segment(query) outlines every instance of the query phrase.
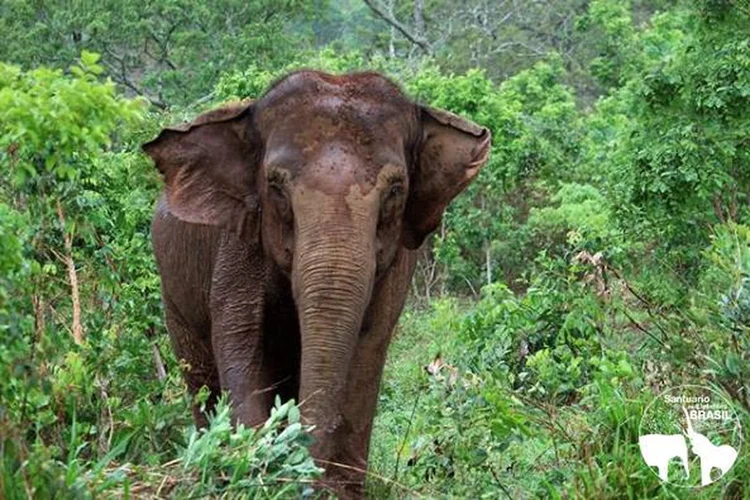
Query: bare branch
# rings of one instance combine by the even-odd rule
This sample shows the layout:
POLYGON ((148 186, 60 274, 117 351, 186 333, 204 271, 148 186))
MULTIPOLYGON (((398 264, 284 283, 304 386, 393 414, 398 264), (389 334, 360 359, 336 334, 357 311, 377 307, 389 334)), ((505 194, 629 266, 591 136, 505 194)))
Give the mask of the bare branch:
MULTIPOLYGON (((415 35, 418 37, 423 37, 425 32, 425 26, 423 13, 424 9, 424 0, 414 0, 414 21, 415 35)), ((391 13, 392 9, 388 12, 391 13)))
POLYGON ((105 45, 102 50, 107 57, 103 59, 103 65, 109 69, 109 74, 115 82, 131 90, 136 94, 145 98, 153 105, 162 110, 167 109, 167 105, 163 100, 155 98, 149 95, 135 84, 129 77, 126 63, 124 57, 119 57, 105 45), (108 58, 118 64, 116 65, 107 61, 108 58))
POLYGON ((426 53, 432 55, 433 51, 432 47, 428 41, 422 37, 414 33, 401 23, 375 0, 363 0, 366 5, 379 17, 398 30, 410 41, 416 45, 426 53))

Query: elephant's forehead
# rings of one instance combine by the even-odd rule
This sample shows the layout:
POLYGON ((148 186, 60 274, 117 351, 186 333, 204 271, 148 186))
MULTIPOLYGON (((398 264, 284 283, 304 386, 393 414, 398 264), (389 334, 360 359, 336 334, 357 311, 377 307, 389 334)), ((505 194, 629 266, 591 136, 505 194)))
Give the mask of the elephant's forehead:
POLYGON ((363 98, 352 99, 339 95, 333 95, 310 96, 308 101, 304 96, 279 104, 277 108, 265 112, 262 126, 263 130, 278 137, 308 145, 329 140, 340 139, 350 140, 367 147, 376 141, 388 142, 393 135, 403 135, 410 124, 408 110, 400 109, 392 105, 363 98))
POLYGON ((396 115, 377 121, 367 117, 368 110, 364 106, 355 110, 342 110, 334 103, 318 103, 312 108, 281 117, 272 125, 266 140, 265 162, 267 166, 287 170, 292 177, 310 179, 329 177, 340 182, 355 182, 365 185, 373 185, 384 165, 405 165, 406 136, 404 126, 396 115))
POLYGON ((370 135, 376 134, 378 125, 383 126, 412 118, 416 108, 414 104, 401 93, 400 89, 387 79, 377 74, 367 73, 335 76, 313 71, 301 71, 290 75, 277 83, 258 101, 258 109, 261 116, 262 128, 273 127, 284 121, 298 128, 312 125, 311 120, 319 118, 315 125, 340 133, 343 126, 352 134, 359 133, 370 135))

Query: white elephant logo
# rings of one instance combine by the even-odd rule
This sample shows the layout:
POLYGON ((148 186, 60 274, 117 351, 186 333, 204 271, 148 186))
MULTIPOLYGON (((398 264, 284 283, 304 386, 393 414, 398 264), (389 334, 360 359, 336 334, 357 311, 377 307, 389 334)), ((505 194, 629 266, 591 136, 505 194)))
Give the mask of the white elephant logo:
POLYGON ((646 408, 641 423, 638 442, 642 457, 649 467, 655 468, 659 478, 663 481, 682 486, 705 486, 718 480, 729 472, 737 460, 741 446, 742 432, 740 422, 730 403, 714 390, 700 386, 682 386, 665 391, 646 408), (679 460, 680 471, 670 477, 670 465, 678 466, 675 459, 679 460), (698 462, 700 466, 700 475, 696 474, 698 462), (691 476, 691 464, 695 470, 691 476))

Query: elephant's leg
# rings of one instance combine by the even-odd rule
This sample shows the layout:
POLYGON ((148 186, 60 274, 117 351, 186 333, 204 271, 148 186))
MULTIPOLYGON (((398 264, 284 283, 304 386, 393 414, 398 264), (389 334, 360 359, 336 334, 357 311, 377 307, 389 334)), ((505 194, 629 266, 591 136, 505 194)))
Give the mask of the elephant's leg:
POLYGON ((259 425, 268 417, 274 394, 274 381, 271 375, 271 367, 264 363, 263 321, 265 268, 260 256, 255 251, 233 235, 226 235, 221 244, 220 255, 216 263, 212 280, 210 304, 211 316, 211 341, 222 390, 228 391, 233 408, 234 421, 249 426, 259 425))
POLYGON ((403 308, 416 258, 412 252, 401 250, 389 272, 375 288, 372 302, 365 317, 361 334, 350 368, 344 415, 344 423, 335 439, 338 452, 330 461, 342 464, 343 468, 326 463, 326 478, 338 491, 342 498, 363 498, 371 431, 378 398, 381 377, 393 331, 403 308))
POLYGON ((226 304, 212 315, 212 341, 222 389, 229 392, 230 400, 233 406, 233 415, 236 422, 251 426, 261 424, 268 416, 274 393, 274 383, 268 375, 269 367, 264 365, 262 334, 261 326, 252 317, 261 315, 262 304, 226 304))
POLYGON ((205 403, 205 412, 201 411, 199 404, 193 403, 192 410, 196 426, 204 428, 207 424, 207 414, 212 411, 220 393, 220 387, 219 378, 207 332, 198 332, 188 326, 176 309, 165 301, 165 321, 178 360, 184 360, 183 376, 189 391, 194 397, 204 385, 209 391, 208 399, 205 403))

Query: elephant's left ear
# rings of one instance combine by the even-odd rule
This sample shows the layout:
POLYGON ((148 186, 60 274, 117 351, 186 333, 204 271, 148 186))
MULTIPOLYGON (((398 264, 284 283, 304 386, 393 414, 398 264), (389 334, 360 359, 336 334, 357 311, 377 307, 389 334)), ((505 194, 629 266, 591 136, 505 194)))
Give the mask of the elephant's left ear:
POLYGON ((489 157, 491 142, 491 134, 489 130, 446 111, 423 107, 421 113, 423 136, 412 176, 409 197, 405 213, 404 230, 404 245, 410 249, 417 249, 427 236, 439 226, 444 211, 448 205, 477 175, 489 157))

